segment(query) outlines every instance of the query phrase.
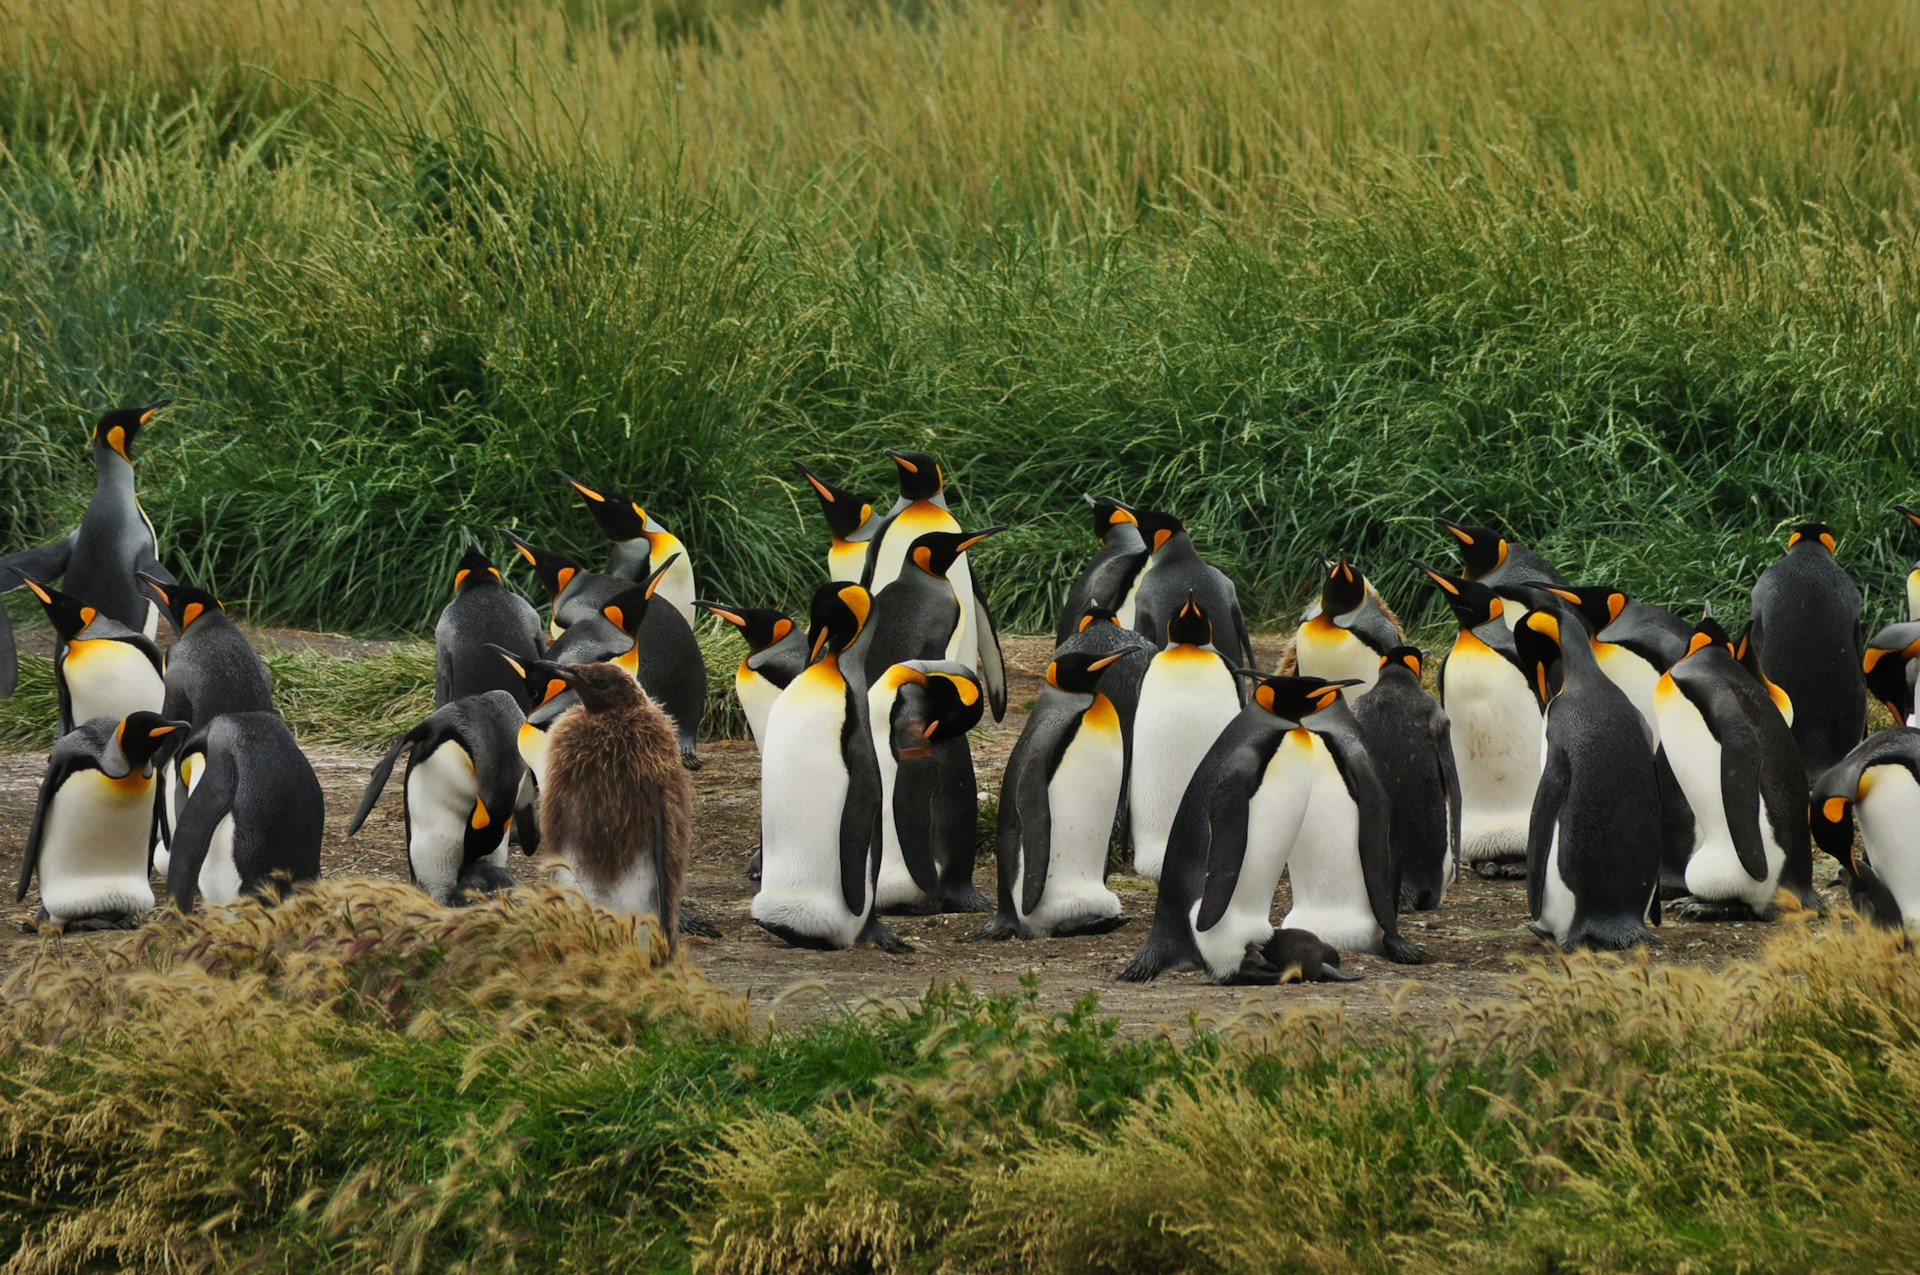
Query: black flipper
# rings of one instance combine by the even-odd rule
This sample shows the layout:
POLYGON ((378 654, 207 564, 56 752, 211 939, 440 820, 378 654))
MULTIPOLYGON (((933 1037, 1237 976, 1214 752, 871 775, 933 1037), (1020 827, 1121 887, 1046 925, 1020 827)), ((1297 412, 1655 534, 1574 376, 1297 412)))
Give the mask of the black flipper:
POLYGON ((981 587, 980 577, 976 569, 973 573, 973 597, 977 630, 977 644, 982 678, 987 692, 989 706, 995 722, 1003 720, 1007 705, 1007 690, 1005 666, 996 625, 981 587))
POLYGON ((1021 865, 1024 871, 1021 915, 1030 915, 1038 908, 1043 896, 1050 866, 1051 813, 1049 789, 1052 774, 1077 733, 1082 719, 1077 714, 1059 734, 1043 764, 1036 762, 1027 766, 1020 775, 1017 794, 1019 808, 1021 865))
POLYGON ((1570 784, 1570 766, 1563 749, 1550 750, 1545 762, 1530 816, 1527 850, 1527 897, 1530 917, 1539 918, 1544 904, 1545 876, 1553 840, 1570 784))
POLYGON ((1463 798, 1456 760, 1452 746, 1450 722, 1442 715, 1437 716, 1433 742, 1439 762, 1441 777, 1449 812, 1449 844, 1452 855, 1452 872, 1449 881, 1457 880, 1461 864, 1462 845, 1461 828, 1463 798))
MULTIPOLYGON (((1236 890, 1249 835, 1250 803, 1259 779, 1271 759, 1271 753, 1249 746, 1236 750, 1217 779, 1208 805, 1206 872, 1195 929, 1211 930, 1222 919, 1236 890)), ((1277 748, 1284 735, 1274 741, 1277 748)))
POLYGON ((136 554, 135 568, 137 573, 143 573, 154 578, 164 585, 178 585, 176 577, 166 568, 150 549, 142 548, 136 554))
POLYGON ((17 686, 18 665, 16 644, 10 618, 4 608, 0 605, 0 699, 10 698, 17 686))
POLYGON ((21 871, 14 901, 23 901, 27 894, 37 865, 48 810, 52 797, 77 770, 91 768, 91 760, 71 753, 64 755, 56 744, 40 789, 35 811, 25 846, 21 871))
MULTIPOLYGON (((191 913, 201 871, 219 821, 231 811, 237 793, 238 771, 231 755, 222 754, 203 754, 204 770, 192 794, 179 809, 179 826, 175 829, 167 875, 167 893, 181 913, 191 913)), ((188 742, 187 750, 205 747, 205 739, 203 734, 188 742)))
POLYGON ((1758 746, 1743 722, 1721 739, 1721 790, 1724 809, 1738 859, 1746 873, 1756 881, 1764 881, 1769 873, 1759 823, 1761 804, 1758 746))
POLYGON ((376 803, 402 750, 427 738, 429 733, 428 724, 423 721, 395 740, 386 754, 374 769, 362 799, 344 834, 350 838, 356 833, 376 803))
POLYGON ((51 583, 62 578, 69 565, 72 550, 77 540, 78 528, 62 539, 33 549, 18 551, 0 558, 0 593, 21 587, 23 575, 43 583, 51 583))
MULTIPOLYGON (((938 826, 931 814, 936 800, 939 768, 936 762, 929 758, 916 762, 900 763, 896 771, 892 815, 896 827, 924 826, 930 828, 938 826)), ((903 837, 901 844, 902 858, 916 887, 925 895, 936 898, 940 892, 940 875, 932 838, 918 838, 910 846, 903 837)))
POLYGON ((864 710, 864 697, 849 685, 842 747, 848 772, 848 787, 841 818, 839 868, 843 900, 849 912, 857 915, 868 908, 874 892, 880 848, 882 807, 879 774, 864 710))

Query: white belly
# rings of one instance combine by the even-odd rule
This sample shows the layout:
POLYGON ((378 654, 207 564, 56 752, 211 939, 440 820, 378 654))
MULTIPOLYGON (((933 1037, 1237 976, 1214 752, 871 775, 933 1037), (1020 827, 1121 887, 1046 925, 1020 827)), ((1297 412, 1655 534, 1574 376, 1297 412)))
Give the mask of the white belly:
POLYGON ((919 902, 924 896, 905 864, 900 834, 894 813, 894 797, 899 767, 890 747, 889 713, 897 688, 884 676, 868 693, 868 711, 871 736, 881 779, 881 804, 882 853, 875 893, 875 906, 883 908, 901 907, 919 902))
POLYGON ((663 576, 656 587, 651 602, 666 601, 680 611, 690 628, 695 624, 696 614, 692 604, 696 595, 694 576, 689 556, 678 539, 669 538, 651 551, 649 560, 650 570, 657 569, 667 556, 678 552, 679 557, 663 576))
POLYGON ((1541 913, 1536 920, 1550 931, 1557 941, 1564 945, 1573 925, 1575 909, 1574 896, 1562 877, 1558 858, 1560 831, 1556 823, 1551 839, 1544 875, 1541 913))
POLYGON ((1682 692, 1668 684, 1655 696, 1661 736, 1675 777, 1694 815, 1695 843, 1684 873, 1688 893, 1703 900, 1739 900, 1761 909, 1771 904, 1785 852, 1775 842, 1764 809, 1764 797, 1756 802, 1756 813, 1768 866, 1767 878, 1756 882, 1741 864, 1735 849, 1720 782, 1721 749, 1700 713, 1682 692))
POLYGON ((1855 809, 1867 862, 1895 899, 1909 928, 1920 926, 1920 788, 1906 767, 1888 764, 1867 768, 1862 774, 1855 809))
POLYGON ((1301 625, 1296 631, 1296 661, 1299 674, 1333 680, 1354 679, 1362 683, 1344 691, 1350 700, 1364 694, 1378 682, 1381 656, 1359 638, 1318 616, 1301 625))
POLYGON ((1908 573, 1906 580, 1906 594, 1909 620, 1920 620, 1920 568, 1916 568, 1908 573))
POLYGON ((549 738, 547 731, 529 722, 521 724, 517 737, 517 749, 536 786, 544 784, 546 776, 549 738))
POLYGON ((1103 882, 1124 765, 1124 752, 1118 733, 1091 729, 1083 725, 1067 748, 1047 787, 1051 822, 1047 879, 1038 905, 1030 914, 1024 911, 1026 860, 1016 874, 1014 898, 1022 920, 1039 935, 1051 934, 1060 924, 1080 917, 1120 915, 1121 903, 1103 882))
POLYGON ((795 679, 774 704, 767 723, 761 767, 762 880, 750 907, 753 918, 850 947, 864 926, 872 899, 857 913, 847 910, 841 884, 840 845, 841 822, 850 783, 841 743, 847 705, 845 685, 829 665, 815 665, 795 679))
POLYGON ((230 903, 239 898, 243 881, 234 859, 234 816, 229 812, 217 824, 209 843, 208 850, 198 878, 199 892, 209 906, 230 903))
POLYGON ((736 694, 757 747, 763 750, 767 719, 782 690, 760 674, 749 671, 736 671, 735 684, 736 694))
POLYGON ((43 830, 37 867, 43 908, 55 922, 101 913, 149 911, 155 903, 148 872, 148 841, 153 814, 153 781, 114 782, 95 769, 72 774, 56 793, 43 830))
POLYGON ((1287 865, 1294 905, 1282 923, 1284 928, 1306 929, 1338 949, 1357 951, 1376 951, 1384 935, 1371 907, 1359 854, 1357 810, 1329 749, 1315 740, 1312 793, 1287 865))
POLYGON ((1192 776, 1219 733, 1240 712, 1233 675, 1217 655, 1194 647, 1174 647, 1161 651, 1152 659, 1143 681, 1134 722, 1134 746, 1129 797, 1135 872, 1158 881, 1174 817, 1192 776))
POLYGON ((165 700, 164 680, 142 653, 126 643, 101 640, 75 642, 69 647, 65 672, 75 726, 101 716, 119 719, 138 711, 159 712, 165 700))
POLYGON ((1657 750, 1659 746, 1659 730, 1655 702, 1655 690, 1663 673, 1645 660, 1622 647, 1603 643, 1596 650, 1596 660, 1609 680, 1622 691, 1640 714, 1649 734, 1650 749, 1657 750))
MULTIPOLYGON (((1196 944, 1213 978, 1226 979, 1241 967, 1248 944, 1265 944, 1274 934, 1271 914, 1277 887, 1306 814, 1314 782, 1313 756, 1317 745, 1304 730, 1294 730, 1282 741, 1268 764, 1249 806, 1247 843, 1233 893, 1220 920, 1208 931, 1193 930, 1196 944)), ((1189 915, 1189 925, 1197 927, 1200 904, 1196 902, 1189 915)))
POLYGON ((1444 707, 1451 722, 1451 740, 1461 787, 1461 859, 1466 864, 1525 853, 1531 809, 1540 774, 1541 716, 1535 700, 1512 665, 1492 650, 1456 647, 1446 666, 1444 707))
POLYGON ((417 765, 409 766, 405 786, 406 811, 410 835, 408 850, 409 864, 417 883, 440 903, 456 902, 459 876, 464 862, 465 831, 479 796, 473 765, 459 745, 443 744, 417 765))

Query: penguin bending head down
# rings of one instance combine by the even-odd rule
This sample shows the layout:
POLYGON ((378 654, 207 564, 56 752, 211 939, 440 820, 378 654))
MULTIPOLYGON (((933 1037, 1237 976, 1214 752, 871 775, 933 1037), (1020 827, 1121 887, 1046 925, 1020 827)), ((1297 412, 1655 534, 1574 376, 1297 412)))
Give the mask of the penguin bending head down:
POLYGON ((1820 778, 1812 792, 1811 817, 1813 837, 1822 849, 1850 868, 1847 881, 1854 909, 1885 928, 1913 930, 1920 925, 1920 731, 1906 726, 1873 734, 1820 778), (1861 848, 1853 850, 1855 817, 1859 823, 1861 848))
POLYGON ((172 854, 166 873, 168 894, 181 912, 191 912, 196 893, 212 905, 229 904, 243 895, 267 898, 290 886, 318 879, 325 820, 324 794, 316 774, 283 720, 270 710, 221 714, 184 744, 175 762, 185 794, 171 841, 172 854))

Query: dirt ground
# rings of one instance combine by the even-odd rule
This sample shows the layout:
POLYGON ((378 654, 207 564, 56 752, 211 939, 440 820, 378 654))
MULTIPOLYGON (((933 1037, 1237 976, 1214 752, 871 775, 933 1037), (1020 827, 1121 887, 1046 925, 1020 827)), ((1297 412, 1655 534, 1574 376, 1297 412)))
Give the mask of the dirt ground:
MULTIPOLYGON (((892 917, 891 927, 917 950, 894 956, 871 949, 827 953, 790 948, 752 924, 747 915, 754 885, 742 875, 758 839, 758 761, 750 741, 710 741, 700 747, 705 766, 696 773, 696 840, 688 906, 722 930, 723 938, 689 940, 685 951, 711 978, 746 993, 758 1014, 792 1024, 864 1001, 917 998, 930 984, 964 983, 979 991, 1015 992, 1029 970, 1038 976, 1041 1004, 1062 1009, 1092 991, 1129 1032, 1225 1016, 1250 1008, 1339 1004, 1354 1023, 1382 1022, 1392 1010, 1427 1022, 1446 1019, 1458 1002, 1501 996, 1504 979, 1544 948, 1526 931, 1525 882, 1462 877, 1438 911, 1403 916, 1403 929, 1432 959, 1422 967, 1401 967, 1370 956, 1347 955, 1344 967, 1363 976, 1359 983, 1256 989, 1215 987, 1197 974, 1171 975, 1144 986, 1119 982, 1118 973, 1147 932, 1154 900, 1152 883, 1125 875, 1111 880, 1132 920, 1105 936, 1028 942, 971 941, 983 916, 892 917)), ((356 838, 342 836, 376 759, 369 753, 314 749, 310 754, 327 796, 328 824, 322 867, 331 878, 407 876, 399 774, 356 838)), ((981 790, 997 795, 1002 768, 1026 714, 1020 706, 1037 695, 1050 643, 1044 638, 1007 638, 1010 712, 976 744, 981 790)), ((1716 966, 1757 952, 1771 926, 1750 923, 1703 924, 1667 921, 1652 959, 1716 966)), ((0 880, 16 882, 46 754, 0 755, 0 880)), ((15 966, 41 941, 80 944, 80 939, 41 940, 21 927, 38 903, 31 891, 23 903, 0 907, 0 975, 15 966)), ((350 656, 378 645, 357 640, 270 631, 259 635, 263 644, 304 645, 350 656)), ((540 864, 514 851, 513 867, 524 880, 536 879, 540 864)), ((990 897, 996 888, 990 859, 977 868, 977 882, 990 897)), ((1277 658, 1281 643, 1256 641, 1264 666, 1277 658)), ((1815 879, 1830 880, 1832 863, 1819 861, 1815 879)), ((1284 882, 1275 917, 1289 905, 1284 882)), ((23 640, 23 656, 37 648, 23 640)))

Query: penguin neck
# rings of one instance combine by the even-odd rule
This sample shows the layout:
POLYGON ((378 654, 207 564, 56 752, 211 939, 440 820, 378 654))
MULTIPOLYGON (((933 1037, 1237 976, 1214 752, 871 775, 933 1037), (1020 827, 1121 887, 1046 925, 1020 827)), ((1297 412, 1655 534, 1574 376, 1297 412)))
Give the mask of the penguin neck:
POLYGON ((124 493, 130 500, 135 492, 134 471, 130 462, 108 446, 100 445, 93 448, 93 462, 96 474, 97 490, 117 494, 124 493))
POLYGON ((1155 567, 1169 565, 1199 558, 1189 534, 1183 530, 1172 534, 1161 548, 1152 555, 1150 560, 1155 567))
POLYGON ((1583 631, 1572 641, 1563 641, 1560 645, 1561 652, 1563 684, 1568 685, 1594 677, 1604 678, 1590 640, 1583 631))

